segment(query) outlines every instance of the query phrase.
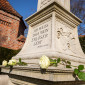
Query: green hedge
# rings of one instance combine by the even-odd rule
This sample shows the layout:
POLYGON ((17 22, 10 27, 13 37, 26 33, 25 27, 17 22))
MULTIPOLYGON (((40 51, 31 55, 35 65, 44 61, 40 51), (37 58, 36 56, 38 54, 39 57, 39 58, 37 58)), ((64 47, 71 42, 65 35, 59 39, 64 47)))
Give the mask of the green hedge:
POLYGON ((2 61, 5 60, 9 61, 9 59, 10 59, 17 54, 20 50, 14 50, 2 47, 0 47, 0 64, 2 64, 2 61))
POLYGON ((79 40, 83 51, 85 54, 85 37, 79 37, 79 40))

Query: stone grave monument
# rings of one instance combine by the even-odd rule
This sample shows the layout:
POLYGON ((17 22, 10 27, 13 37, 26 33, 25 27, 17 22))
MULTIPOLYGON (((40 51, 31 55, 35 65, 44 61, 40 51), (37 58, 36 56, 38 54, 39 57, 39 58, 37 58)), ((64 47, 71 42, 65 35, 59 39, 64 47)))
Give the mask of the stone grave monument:
POLYGON ((8 74, 9 72, 10 71, 10 73, 9 75, 12 80, 15 84, 23 85, 58 85, 73 85, 71 84, 78 85, 83 85, 83 82, 79 81, 77 82, 73 76, 73 70, 69 70, 62 66, 57 67, 59 68, 54 67, 50 67, 48 68, 46 73, 44 74, 41 73, 39 65, 39 60, 42 55, 45 55, 51 58, 60 58, 65 59, 71 61, 74 66, 74 64, 76 65, 85 64, 85 56, 81 48, 78 38, 77 27, 82 21, 73 14, 70 11, 70 0, 38 0, 38 5, 37 12, 31 16, 26 19, 26 21, 29 25, 29 30, 27 38, 25 43, 22 49, 19 54, 18 54, 14 57, 13 58, 17 60, 19 60, 20 57, 24 62, 28 63, 28 66, 22 66, 14 67, 12 71, 9 70, 8 68, 2 68, 2 72, 8 74), (69 83, 67 82, 68 80, 69 82, 69 83), (20 81, 20 84, 19 83, 20 81))
POLYGON ((21 58, 30 65, 30 62, 36 64, 34 63, 38 63, 37 59, 39 59, 42 55, 46 55, 52 58, 53 57, 58 57, 74 61, 79 62, 85 62, 84 54, 82 50, 81 49, 80 44, 78 38, 77 27, 81 22, 81 20, 79 19, 70 12, 70 0, 38 0, 38 9, 36 13, 26 19, 26 21, 29 25, 29 30, 26 42, 20 53, 16 56, 13 58, 17 59, 21 58), (67 5, 67 9, 66 7, 67 5))

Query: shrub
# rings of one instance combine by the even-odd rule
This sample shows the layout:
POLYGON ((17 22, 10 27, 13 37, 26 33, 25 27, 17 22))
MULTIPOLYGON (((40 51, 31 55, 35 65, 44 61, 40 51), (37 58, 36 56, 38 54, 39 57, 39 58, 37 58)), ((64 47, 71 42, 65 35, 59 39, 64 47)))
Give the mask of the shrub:
POLYGON ((83 37, 79 37, 79 42, 80 40, 81 47, 84 53, 85 53, 85 36, 83 37))
POLYGON ((14 50, 2 47, 0 47, 0 64, 2 64, 2 61, 5 60, 9 61, 9 59, 10 59, 17 54, 20 50, 14 50))

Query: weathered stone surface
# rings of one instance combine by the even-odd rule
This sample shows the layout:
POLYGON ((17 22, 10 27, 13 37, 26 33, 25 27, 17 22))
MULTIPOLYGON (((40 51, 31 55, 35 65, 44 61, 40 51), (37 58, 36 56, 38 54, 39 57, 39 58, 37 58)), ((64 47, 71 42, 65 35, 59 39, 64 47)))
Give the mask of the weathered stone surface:
POLYGON ((23 48, 19 54, 15 57, 13 58, 17 59, 22 58, 22 60, 28 60, 28 64, 30 59, 31 63, 32 62, 36 61, 33 59, 38 59, 43 55, 47 55, 49 57, 54 58, 52 57, 56 58, 60 57, 61 58, 74 61, 76 62, 80 62, 84 63, 85 61, 84 54, 81 49, 78 38, 77 27, 81 22, 81 20, 79 19, 71 13, 58 4, 58 3, 55 2, 53 3, 44 9, 44 12, 43 10, 39 11, 30 17, 26 19, 26 20, 29 25, 29 31, 26 42, 23 48))
POLYGON ((0 85, 14 85, 9 78, 8 75, 0 75, 0 85))
POLYGON ((81 81, 79 81, 75 78, 73 76, 73 71, 72 70, 68 70, 62 69, 62 71, 58 70, 60 69, 52 70, 53 69, 49 70, 49 69, 46 71, 42 71, 38 68, 36 69, 34 68, 32 69, 28 67, 14 67, 13 70, 9 71, 11 70, 8 68, 2 68, 3 75, 4 73, 7 74, 8 74, 12 82, 16 85, 84 85, 85 83, 85 82, 81 81))
POLYGON ((65 8, 69 11, 70 11, 70 0, 38 0, 38 6, 37 11, 38 11, 44 8, 48 5, 54 2, 56 2, 60 4, 61 6, 65 8))

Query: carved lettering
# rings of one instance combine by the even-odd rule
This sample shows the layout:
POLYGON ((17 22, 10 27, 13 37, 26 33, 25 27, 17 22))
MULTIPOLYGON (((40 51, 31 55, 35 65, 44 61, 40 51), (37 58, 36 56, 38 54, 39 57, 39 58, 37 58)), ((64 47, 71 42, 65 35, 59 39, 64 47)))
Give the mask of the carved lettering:
POLYGON ((40 26, 33 29, 33 32, 31 42, 33 45, 33 46, 37 46, 37 48, 42 48, 40 47, 48 46, 48 43, 47 42, 43 43, 45 39, 46 40, 47 39, 48 40, 49 31, 50 27, 50 25, 47 21, 47 23, 45 23, 40 26))

